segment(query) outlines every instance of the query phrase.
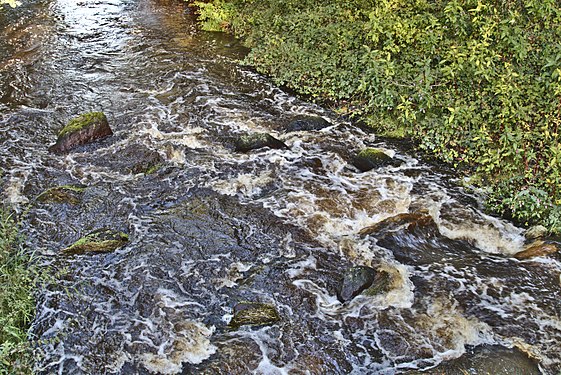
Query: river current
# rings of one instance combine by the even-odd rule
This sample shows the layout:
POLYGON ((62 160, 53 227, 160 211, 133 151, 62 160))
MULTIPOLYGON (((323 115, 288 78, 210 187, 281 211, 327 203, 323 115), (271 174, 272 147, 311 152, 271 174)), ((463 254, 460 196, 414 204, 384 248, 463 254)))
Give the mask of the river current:
POLYGON ((33 330, 41 356, 37 372, 43 374, 319 374, 472 373, 468 364, 458 371, 456 359, 470 355, 495 363, 522 361, 520 373, 560 374, 561 368, 561 260, 558 255, 521 261, 511 257, 525 247, 524 229, 483 213, 478 195, 461 189, 460 175, 419 159, 408 145, 383 139, 285 91, 238 62, 248 52, 235 40, 224 34, 197 31, 191 9, 184 2, 148 0, 28 0, 17 8, 0 11, 0 191, 4 203, 21 214, 29 246, 52 271, 52 281, 40 292, 33 330), (63 155, 49 154, 48 149, 67 120, 87 111, 104 111, 115 135, 63 155), (392 275, 391 289, 374 296, 361 295, 343 304, 336 296, 344 271, 354 265, 373 266, 392 275), (64 255, 61 250, 96 228, 115 228, 131 236, 127 245, 109 254, 64 255), (244 301, 266 303, 276 308, 281 320, 269 325, 233 329, 229 324, 235 305, 244 301), (267 132, 287 143, 288 149, 262 149, 245 153, 235 152, 232 139, 251 132, 267 132), (396 162, 361 174, 351 163, 352 156, 365 147, 380 147, 396 162), (45 189, 70 183, 86 188, 78 203, 43 203, 36 199, 45 189), (286 125, 299 116, 319 116, 333 124, 321 130, 288 132, 286 125), (137 173, 150 157, 159 161, 152 173, 137 173), (407 212, 412 221, 391 220, 407 212))

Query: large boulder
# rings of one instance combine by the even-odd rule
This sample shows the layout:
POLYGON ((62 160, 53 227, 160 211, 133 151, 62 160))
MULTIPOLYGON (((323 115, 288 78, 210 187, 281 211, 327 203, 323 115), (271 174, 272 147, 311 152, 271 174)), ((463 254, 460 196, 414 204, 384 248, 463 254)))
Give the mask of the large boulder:
POLYGON ((99 139, 104 138, 113 134, 106 117, 102 112, 89 112, 81 115, 70 120, 64 128, 59 132, 57 140, 53 146, 49 147, 49 151, 55 153, 65 153, 81 145, 87 144, 99 139))
POLYGON ((129 241, 129 237, 127 234, 110 229, 105 228, 101 228, 90 233, 80 239, 72 245, 62 250, 62 253, 68 255, 72 255, 88 253, 106 253, 111 252, 125 245, 129 241))
POLYGON ((286 128, 286 132, 299 131, 315 131, 323 129, 333 125, 323 118, 318 116, 298 116, 290 122, 286 128))
POLYGON ((288 149, 288 146, 283 142, 266 133, 250 133, 252 134, 241 135, 235 142, 235 151, 240 152, 248 152, 252 150, 268 147, 274 149, 288 149))
POLYGON ((230 328, 235 329, 245 325, 252 326, 259 326, 270 325, 280 321, 280 317, 274 305, 266 304, 267 303, 247 302, 239 302, 234 308, 234 315, 228 325, 230 328))
POLYGON ((352 164, 358 169, 363 172, 369 171, 369 170, 391 164, 393 158, 387 154, 383 151, 379 149, 373 148, 367 148, 360 151, 353 159, 352 164))
POLYGON ((549 255, 557 252, 558 248, 555 244, 551 243, 546 243, 542 241, 536 241, 528 246, 522 251, 515 254, 514 257, 520 260, 549 255))
POLYGON ((354 266, 347 270, 344 275, 339 289, 337 295, 338 299, 342 302, 348 301, 361 294, 373 296, 387 291, 391 283, 391 277, 387 271, 379 271, 373 268, 365 266, 354 266))

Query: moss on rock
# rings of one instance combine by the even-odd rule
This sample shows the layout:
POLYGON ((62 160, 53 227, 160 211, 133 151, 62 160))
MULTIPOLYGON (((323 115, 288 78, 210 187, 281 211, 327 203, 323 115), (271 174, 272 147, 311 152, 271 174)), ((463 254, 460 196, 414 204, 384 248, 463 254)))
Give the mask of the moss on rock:
POLYGON ((79 204, 81 200, 81 194, 85 191, 86 187, 77 185, 63 185, 48 189, 42 193, 37 197, 37 201, 45 203, 68 203, 74 205, 79 204))
POLYGON ((357 154, 353 160, 353 165, 361 171, 364 172, 389 164, 393 159, 383 151, 379 149, 373 148, 367 148, 362 150, 357 154))
POLYGON ((101 112, 90 112, 78 116, 69 121, 65 127, 58 133, 56 144, 50 147, 49 151, 56 153, 62 153, 67 152, 74 148, 111 135, 113 134, 108 124, 106 116, 101 112))
POLYGON ((129 240, 129 236, 125 233, 112 230, 112 229, 103 228, 94 231, 81 238, 72 245, 62 250, 62 253, 68 255, 72 255, 88 253, 105 253, 113 251, 125 245, 129 240))
POLYGON ((245 302, 239 302, 234 309, 234 315, 228 326, 233 329, 237 329, 242 325, 257 326, 270 325, 280 321, 280 317, 274 305, 266 304, 267 303, 245 302))
POLYGON ((89 126, 94 123, 107 122, 107 118, 103 112, 89 112, 78 116, 70 120, 64 128, 59 132, 58 136, 62 137, 66 135, 83 129, 89 126))

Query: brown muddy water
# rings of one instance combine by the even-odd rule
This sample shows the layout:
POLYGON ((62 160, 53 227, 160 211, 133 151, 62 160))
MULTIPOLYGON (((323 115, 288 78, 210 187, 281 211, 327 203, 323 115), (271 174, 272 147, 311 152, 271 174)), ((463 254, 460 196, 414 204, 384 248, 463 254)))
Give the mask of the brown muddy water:
POLYGON ((519 261, 511 256, 524 248, 523 228, 482 213, 478 196, 462 191, 453 173, 424 162, 407 149, 363 131, 326 110, 288 94, 237 62, 248 51, 226 35, 196 31, 190 9, 182 2, 147 0, 28 0, 20 8, 0 11, 0 121, 1 193, 4 204, 14 207, 23 217, 30 248, 37 249, 44 264, 52 268, 54 280, 40 293, 32 331, 40 340, 38 374, 271 374, 540 373, 558 375, 561 370, 561 263, 558 255, 519 261), (68 119, 87 111, 104 111, 115 135, 61 156, 46 151, 68 119), (354 265, 372 266, 393 275, 390 288, 373 296, 361 295, 342 304, 336 296, 345 270, 354 265), (130 234, 130 243, 112 253, 65 256, 61 250, 97 228, 112 228, 130 234), (263 326, 229 327, 235 306, 241 302, 262 302, 274 307, 280 319, 263 326), (288 149, 262 149, 245 153, 235 152, 231 139, 250 132, 267 132, 287 143, 288 149), (367 146, 379 147, 394 159, 391 164, 361 174, 349 163, 354 153, 367 146), (48 188, 71 183, 86 187, 75 202, 43 203, 35 198, 48 188), (300 115, 320 116, 333 125, 321 130, 289 132, 286 125, 300 115))

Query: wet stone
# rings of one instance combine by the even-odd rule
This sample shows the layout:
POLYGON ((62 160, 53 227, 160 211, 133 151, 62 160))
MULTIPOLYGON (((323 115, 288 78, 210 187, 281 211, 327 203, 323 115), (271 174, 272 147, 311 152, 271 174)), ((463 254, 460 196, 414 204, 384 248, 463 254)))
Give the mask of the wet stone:
POLYGON ((62 253, 66 255, 72 255, 88 253, 106 253, 111 252, 125 245, 129 240, 128 235, 122 232, 115 231, 111 229, 104 228, 93 231, 80 239, 72 245, 62 250, 62 253))
POLYGON ((87 144, 99 139, 104 138, 113 134, 106 117, 102 112, 89 112, 81 115, 70 120, 64 128, 59 132, 57 140, 55 144, 49 148, 49 151, 55 153, 65 153, 81 145, 87 144))
POLYGON ((546 243, 542 241, 536 241, 530 245, 524 250, 515 254, 514 257, 521 260, 528 259, 536 257, 545 256, 558 252, 558 248, 555 244, 551 243, 546 243))
POLYGON ((45 191, 38 196, 37 197, 37 201, 44 203, 66 203, 76 205, 81 202, 81 197, 86 188, 85 186, 81 185, 64 185, 60 186, 54 187, 45 191))
POLYGON ((401 227, 405 227, 411 230, 420 227, 425 227, 436 226, 432 218, 427 211, 422 210, 410 213, 402 213, 388 218, 371 226, 363 228, 359 233, 362 236, 381 233, 395 230, 401 227))
POLYGON ((157 151, 152 150, 141 144, 132 144, 129 145, 119 153, 119 158, 115 166, 124 173, 139 174, 150 174, 154 173, 163 166, 164 160, 157 151))
POLYGON ((233 329, 237 329, 241 326, 247 325, 250 326, 258 326, 271 325, 281 320, 275 306, 270 304, 251 302, 240 302, 234 308, 234 315, 228 326, 233 329))
POLYGON ((455 375, 459 374, 470 375, 490 374, 495 375, 510 375, 514 374, 535 375, 542 374, 535 362, 518 349, 510 349, 500 346, 485 345, 469 349, 462 357, 451 361, 447 361, 428 371, 424 372, 413 371, 411 374, 419 375, 423 374, 434 375, 455 375))
POLYGON ((380 272, 373 268, 365 266, 354 266, 345 272, 338 294, 338 298, 342 303, 350 300, 362 293, 366 295, 373 296, 388 290, 391 282, 391 277, 386 271, 380 271, 380 272))
POLYGON ((380 149, 372 148, 366 148, 358 153, 354 158, 352 162, 353 165, 362 172, 364 172, 387 165, 392 162, 392 158, 380 149))
POLYGON ((286 128, 286 132, 301 131, 318 131, 333 125, 323 118, 318 116, 298 116, 291 121, 286 128))
POLYGON ((263 148, 268 147, 272 149, 288 149, 288 146, 283 142, 266 133, 254 133, 240 136, 235 142, 235 151, 238 152, 249 152, 249 151, 263 148))

